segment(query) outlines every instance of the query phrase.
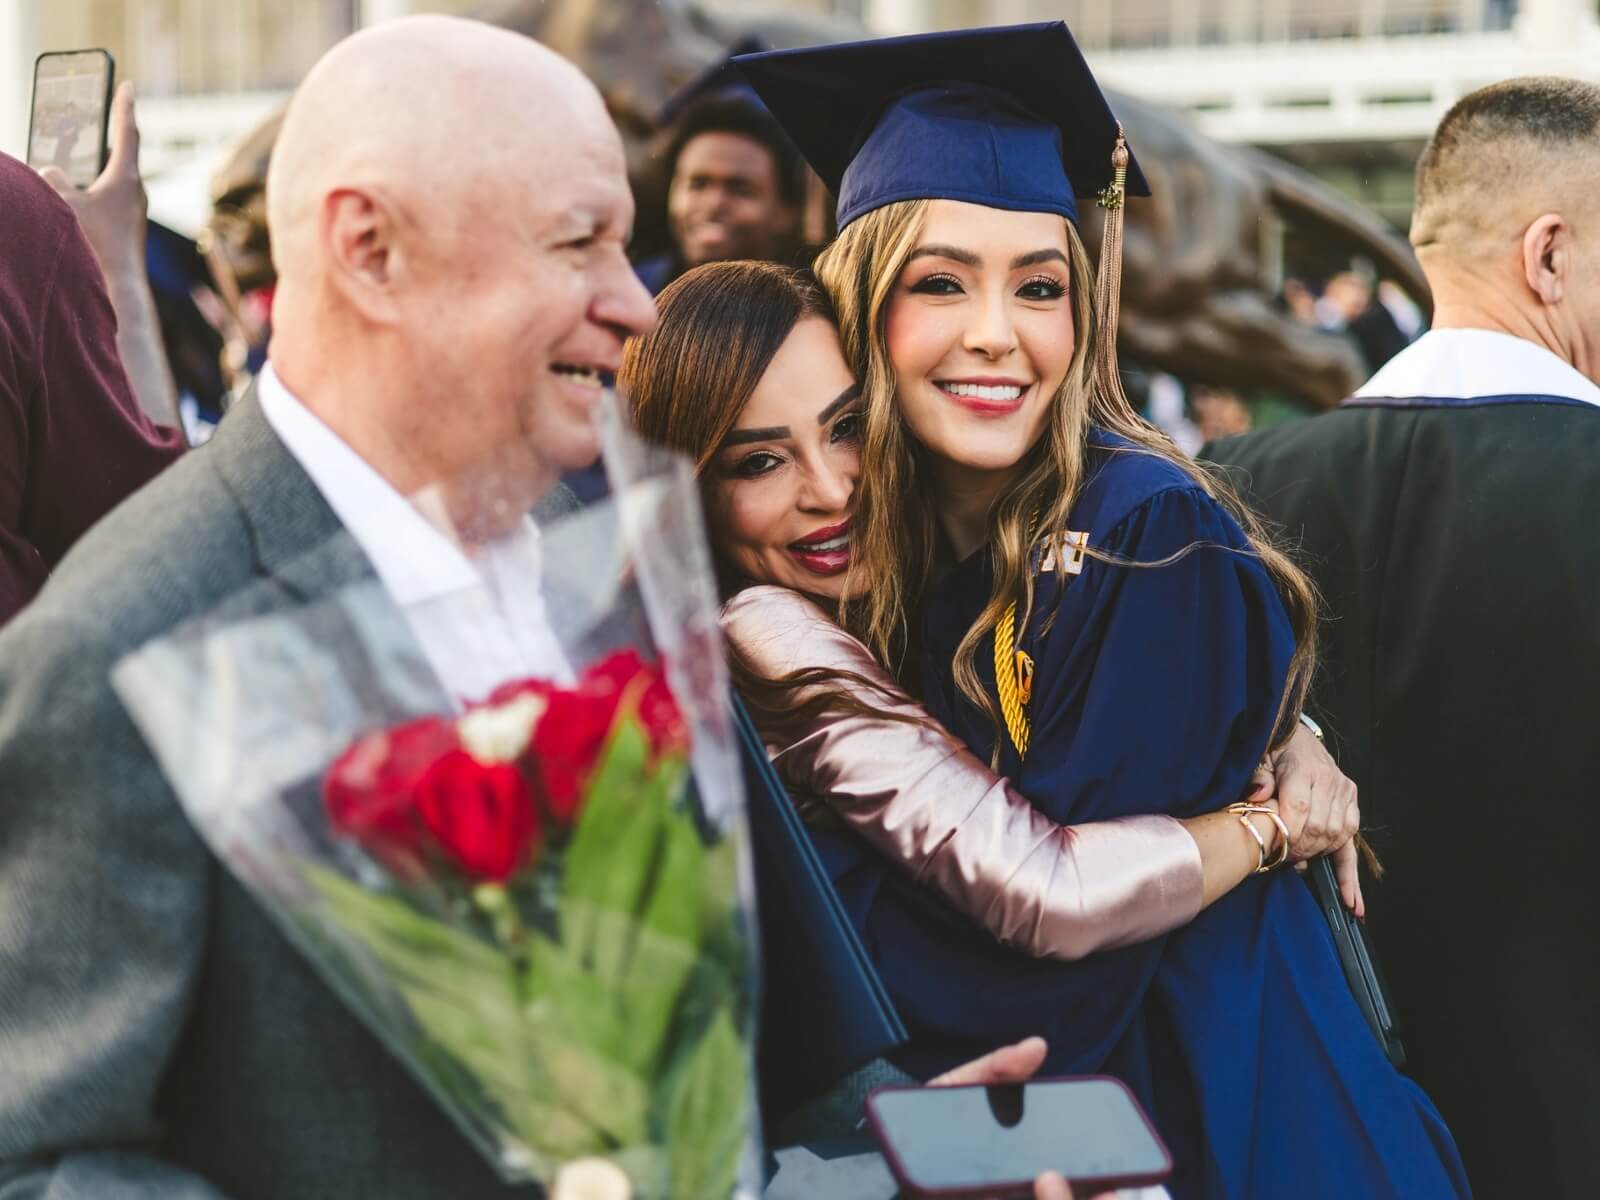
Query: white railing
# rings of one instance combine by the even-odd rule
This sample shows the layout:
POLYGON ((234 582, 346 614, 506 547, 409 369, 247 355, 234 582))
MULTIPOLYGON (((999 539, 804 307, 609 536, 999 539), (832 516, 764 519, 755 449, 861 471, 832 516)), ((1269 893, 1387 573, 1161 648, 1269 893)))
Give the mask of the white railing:
POLYGON ((1426 138, 1455 99, 1487 83, 1517 75, 1548 74, 1600 79, 1600 29, 1591 21, 1574 28, 1561 45, 1532 41, 1517 31, 1446 37, 1412 37, 1284 44, 1270 47, 1222 47, 1097 53, 1088 56, 1101 81, 1144 98, 1190 112, 1206 132, 1223 140, 1271 145, 1347 141, 1381 141, 1426 138))

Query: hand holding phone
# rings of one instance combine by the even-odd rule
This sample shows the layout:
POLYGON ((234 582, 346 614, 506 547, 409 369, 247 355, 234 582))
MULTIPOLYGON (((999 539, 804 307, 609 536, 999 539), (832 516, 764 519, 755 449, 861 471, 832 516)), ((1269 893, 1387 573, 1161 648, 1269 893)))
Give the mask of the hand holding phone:
POLYGON ((945 1200, 1033 1196, 1035 1179, 1053 1170, 1084 1194, 1163 1182, 1171 1172, 1171 1156, 1130 1091, 1116 1078, 1089 1076, 983 1086, 881 1088, 868 1098, 867 1117, 892 1172, 906 1196, 945 1200))
POLYGON ((102 49, 41 53, 35 64, 27 158, 28 165, 37 170, 55 166, 74 187, 86 188, 96 179, 105 164, 114 72, 112 55, 102 49))
POLYGON ((147 196, 138 165, 140 140, 135 117, 132 85, 126 81, 115 90, 110 117, 110 153, 106 167, 86 190, 74 186, 57 167, 48 166, 39 171, 76 213, 81 226, 110 281, 145 277, 147 196))

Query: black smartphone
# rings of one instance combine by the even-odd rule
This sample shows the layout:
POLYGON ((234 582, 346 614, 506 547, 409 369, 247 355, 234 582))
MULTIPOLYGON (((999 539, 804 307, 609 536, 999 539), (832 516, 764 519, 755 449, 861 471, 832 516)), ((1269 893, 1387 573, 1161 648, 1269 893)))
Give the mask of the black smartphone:
POLYGON ((85 189, 98 177, 106 162, 109 117, 114 79, 114 60, 105 49, 41 53, 35 65, 27 154, 28 165, 37 169, 56 165, 73 185, 85 189))
POLYGON ((875 1090, 866 1102, 869 1122, 890 1169, 906 1196, 956 1200, 960 1198, 1031 1196, 1034 1178, 1048 1171, 1060 1172, 1081 1193, 1162 1183, 1173 1169, 1170 1154, 1134 1096, 1121 1081, 1106 1076, 1083 1076, 995 1086, 895 1087, 875 1090))
POLYGON ((1386 981, 1365 927, 1345 906, 1339 892, 1336 874, 1329 858, 1324 856, 1309 861, 1306 878, 1328 923, 1343 972, 1356 1001, 1385 1054, 1397 1068, 1405 1065, 1406 1059, 1386 981))

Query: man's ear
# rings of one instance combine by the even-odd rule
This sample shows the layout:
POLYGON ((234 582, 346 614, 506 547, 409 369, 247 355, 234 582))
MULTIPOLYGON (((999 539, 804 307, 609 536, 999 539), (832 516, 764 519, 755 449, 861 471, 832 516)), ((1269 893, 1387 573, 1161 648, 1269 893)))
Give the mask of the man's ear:
POLYGON ((328 193, 323 202, 321 229, 330 282, 355 309, 377 324, 391 323, 397 316, 394 291, 395 272, 400 260, 395 242, 396 222, 379 199, 355 188, 341 188, 328 193))
POLYGON ((1522 264, 1525 281, 1546 307, 1559 304, 1564 296, 1572 261, 1570 227, 1560 213, 1546 213, 1533 221, 1525 230, 1522 240, 1522 264))

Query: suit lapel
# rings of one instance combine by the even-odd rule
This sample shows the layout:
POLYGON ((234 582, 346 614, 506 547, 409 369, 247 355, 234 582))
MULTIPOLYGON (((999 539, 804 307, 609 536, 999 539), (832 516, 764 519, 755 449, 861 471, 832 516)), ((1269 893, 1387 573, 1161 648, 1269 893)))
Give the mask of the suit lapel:
POLYGON ((268 424, 253 387, 230 411, 206 449, 212 454, 215 470, 236 503, 248 531, 258 574, 273 579, 301 603, 338 588, 376 576, 369 559, 351 537, 309 476, 268 424))

